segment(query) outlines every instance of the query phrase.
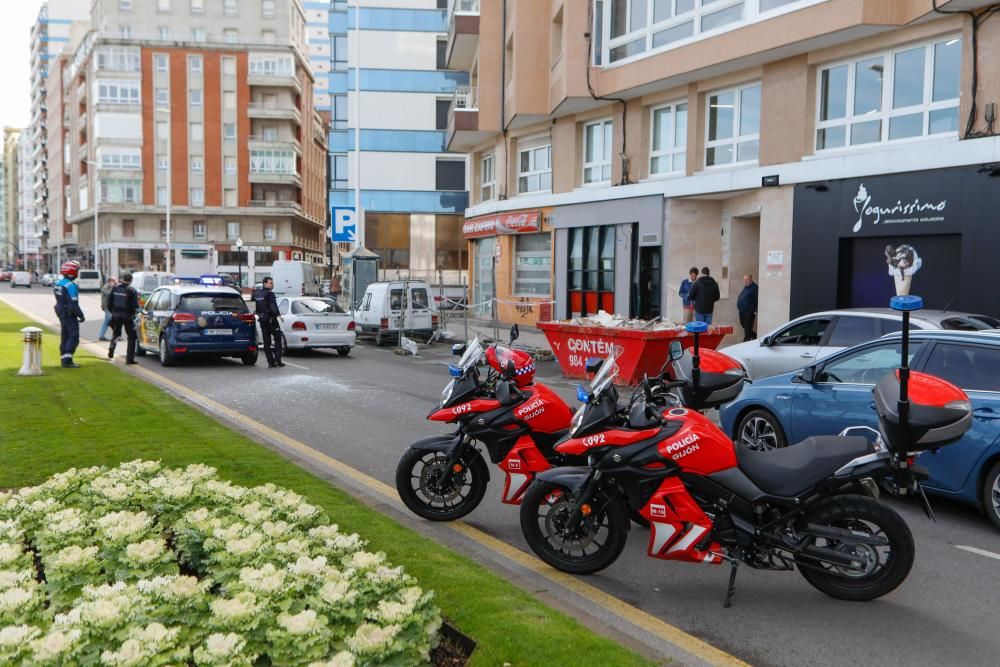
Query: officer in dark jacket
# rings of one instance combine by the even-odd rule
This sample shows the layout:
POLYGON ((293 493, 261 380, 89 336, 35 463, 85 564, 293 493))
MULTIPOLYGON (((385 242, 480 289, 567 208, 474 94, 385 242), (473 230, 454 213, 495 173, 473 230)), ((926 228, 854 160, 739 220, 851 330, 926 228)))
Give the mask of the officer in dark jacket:
POLYGON ((279 323, 281 319, 277 304, 276 296, 273 292, 273 278, 265 277, 262 282, 262 287, 254 292, 253 296, 262 333, 264 350, 269 368, 282 367, 286 366, 282 361, 282 335, 279 323))
POLYGON ((710 275, 709 267, 703 267, 701 271, 702 275, 694 282, 687 298, 694 304, 694 320, 712 324, 715 303, 720 299, 720 292, 718 284, 710 275))
POLYGON ((131 285, 133 278, 131 273, 125 273, 121 278, 120 283, 113 288, 109 296, 109 305, 112 315, 112 336, 107 356, 112 359, 115 353, 116 344, 120 340, 123 326, 127 337, 127 344, 126 365, 136 364, 135 358, 137 339, 134 319, 139 307, 139 299, 137 290, 131 285))
POLYGON ((60 271, 62 277, 54 284, 54 293, 56 301, 55 312, 60 322, 61 334, 60 346, 61 364, 63 368, 80 368, 74 361, 73 356, 79 343, 79 324, 85 321, 85 317, 79 305, 79 289, 75 282, 79 273, 80 265, 74 261, 67 261, 62 264, 60 271))
POLYGON ((752 275, 746 274, 743 279, 744 283, 744 287, 737 299, 737 308, 741 325, 744 330, 744 342, 756 339, 756 333, 754 329, 758 306, 758 286, 753 280, 752 275))

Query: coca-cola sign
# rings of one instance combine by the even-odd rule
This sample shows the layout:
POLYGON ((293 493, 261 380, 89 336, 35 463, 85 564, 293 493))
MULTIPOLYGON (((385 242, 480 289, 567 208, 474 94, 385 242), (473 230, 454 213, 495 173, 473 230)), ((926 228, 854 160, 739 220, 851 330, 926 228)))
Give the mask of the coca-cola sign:
POLYGON ((469 219, 463 225, 463 233, 466 238, 476 238, 494 236, 500 234, 534 233, 540 231, 541 215, 539 211, 508 213, 469 219))

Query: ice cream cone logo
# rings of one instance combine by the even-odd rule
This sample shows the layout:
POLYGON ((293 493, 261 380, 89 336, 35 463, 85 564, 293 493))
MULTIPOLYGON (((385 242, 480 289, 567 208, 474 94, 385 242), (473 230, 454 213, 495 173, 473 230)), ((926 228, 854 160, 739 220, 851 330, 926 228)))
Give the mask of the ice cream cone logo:
POLYGON ((908 244, 902 244, 898 246, 887 245, 885 249, 885 257, 888 268, 888 274, 893 277, 897 297, 909 295, 913 275, 922 267, 922 261, 914 247, 908 244))
POLYGON ((865 210, 871 200, 871 196, 869 195, 864 183, 861 183, 857 194, 853 200, 854 209, 859 216, 853 227, 853 232, 857 233, 860 229, 862 225, 865 210))

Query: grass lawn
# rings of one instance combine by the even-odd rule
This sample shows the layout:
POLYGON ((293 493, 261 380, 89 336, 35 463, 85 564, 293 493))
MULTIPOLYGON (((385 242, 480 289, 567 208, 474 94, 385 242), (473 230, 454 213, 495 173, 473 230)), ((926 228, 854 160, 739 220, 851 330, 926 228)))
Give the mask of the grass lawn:
POLYGON ((14 377, 21 363, 22 343, 18 330, 31 323, 4 304, 0 304, 0 382, 4 388, 0 409, 0 489, 32 485, 63 469, 96 465, 111 465, 138 458, 162 461, 165 466, 181 466, 197 461, 216 467, 224 477, 247 487, 269 482, 294 490, 325 509, 332 521, 370 541, 370 549, 385 551, 393 562, 403 565, 426 588, 434 590, 446 619, 478 642, 473 665, 495 665, 646 665, 653 664, 621 646, 588 630, 571 618, 548 607, 471 560, 442 547, 370 509, 279 456, 150 385, 128 375, 106 361, 78 352, 79 371, 59 370, 58 336, 45 333, 45 376, 34 378, 14 377))

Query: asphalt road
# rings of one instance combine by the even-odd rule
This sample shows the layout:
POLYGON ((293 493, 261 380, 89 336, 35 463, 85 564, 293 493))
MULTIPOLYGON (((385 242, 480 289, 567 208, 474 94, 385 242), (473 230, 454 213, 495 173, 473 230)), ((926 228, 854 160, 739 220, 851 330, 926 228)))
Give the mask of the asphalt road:
MULTIPOLYGON (((871 603, 846 603, 829 598, 809 586, 797 573, 753 571, 742 567, 732 609, 723 608, 729 568, 656 561, 645 556, 647 531, 633 527, 624 555, 604 572, 587 578, 588 582, 754 665, 996 665, 1000 660, 1000 606, 1000 533, 971 507, 932 498, 939 522, 931 524, 915 506, 894 502, 913 530, 918 555, 909 579, 891 595, 871 603)), ((162 370, 151 356, 139 360, 144 366, 391 485, 396 463, 409 441, 446 430, 424 419, 448 380, 446 365, 451 359, 444 347, 419 358, 404 358, 362 342, 347 359, 325 351, 292 356, 284 369, 266 369, 262 356, 257 368, 244 368, 238 360, 202 361, 162 370)), ((467 518, 468 523, 517 548, 528 551, 518 527, 517 508, 500 504, 502 477, 492 468, 493 478, 484 503, 467 518)), ((52 294, 48 289, 12 290, 4 284, 0 295, 51 321, 52 294)), ((571 401, 574 386, 561 378, 555 362, 539 363, 539 378, 571 401)), ((89 318, 82 328, 83 337, 96 341, 99 312, 96 295, 85 295, 82 300, 89 318)))

